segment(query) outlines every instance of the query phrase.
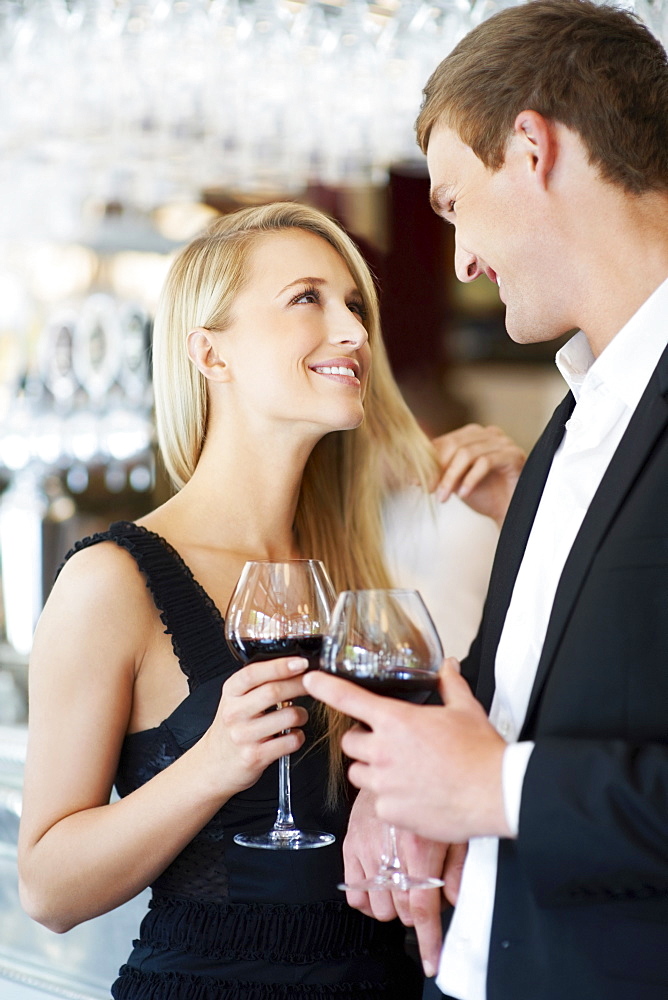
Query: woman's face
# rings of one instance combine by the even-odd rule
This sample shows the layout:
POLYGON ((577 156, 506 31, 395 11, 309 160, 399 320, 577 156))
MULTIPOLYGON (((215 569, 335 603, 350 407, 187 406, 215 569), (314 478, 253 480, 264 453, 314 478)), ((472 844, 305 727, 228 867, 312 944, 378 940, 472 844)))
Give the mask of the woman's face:
POLYGON ((248 281, 233 303, 231 324, 220 335, 220 353, 229 367, 229 388, 250 421, 268 419, 299 427, 313 435, 357 427, 363 419, 362 402, 371 360, 362 297, 343 259, 325 239, 303 230, 292 229, 270 233, 258 239, 250 255, 248 281))

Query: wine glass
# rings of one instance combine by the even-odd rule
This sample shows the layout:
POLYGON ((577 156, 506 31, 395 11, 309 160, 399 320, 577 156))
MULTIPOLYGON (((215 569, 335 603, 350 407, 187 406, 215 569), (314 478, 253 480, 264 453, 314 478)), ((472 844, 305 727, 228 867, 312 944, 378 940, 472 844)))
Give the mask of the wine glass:
MULTIPOLYGON (((443 655, 441 643, 435 626, 419 593, 415 590, 378 589, 342 592, 337 599, 322 645, 321 668, 351 681, 375 693, 422 704, 438 689, 438 677, 443 655)), ((386 824, 386 844, 381 856, 379 871, 373 876, 354 883, 341 884, 337 887, 344 890, 403 890, 440 887, 445 883, 439 878, 409 876, 398 854, 396 828, 386 824)))
MULTIPOLYGON (((307 657, 311 669, 318 666, 324 631, 328 624, 335 597, 335 592, 323 564, 318 560, 298 559, 283 562, 249 561, 245 565, 230 601, 225 620, 225 636, 234 655, 244 663, 288 656, 307 657)), ((239 833, 234 838, 235 843, 245 846, 273 850, 294 850, 318 848, 335 842, 335 835, 320 831, 302 831, 295 824, 291 808, 290 756, 279 758, 279 802, 275 823, 271 830, 261 834, 239 833)))

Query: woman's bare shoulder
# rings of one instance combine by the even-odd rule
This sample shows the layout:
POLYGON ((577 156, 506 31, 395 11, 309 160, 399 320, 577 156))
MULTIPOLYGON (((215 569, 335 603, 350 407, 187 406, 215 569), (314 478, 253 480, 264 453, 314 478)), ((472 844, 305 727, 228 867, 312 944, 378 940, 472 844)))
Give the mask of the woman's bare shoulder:
POLYGON ((88 577, 92 579, 99 578, 101 582, 112 583, 120 577, 137 575, 137 567, 134 558, 121 546, 112 540, 106 539, 89 544, 86 538, 83 542, 77 543, 64 560, 58 575, 57 582, 63 579, 73 580, 79 578, 88 577))
POLYGON ((39 644, 44 635, 51 636, 57 631, 63 640, 65 635, 79 642, 103 641, 113 636, 116 649, 135 649, 138 659, 142 654, 141 643, 145 640, 148 625, 155 618, 155 606, 147 589, 145 579, 131 555, 111 541, 104 541, 77 550, 66 560, 54 584, 41 616, 35 638, 39 644))

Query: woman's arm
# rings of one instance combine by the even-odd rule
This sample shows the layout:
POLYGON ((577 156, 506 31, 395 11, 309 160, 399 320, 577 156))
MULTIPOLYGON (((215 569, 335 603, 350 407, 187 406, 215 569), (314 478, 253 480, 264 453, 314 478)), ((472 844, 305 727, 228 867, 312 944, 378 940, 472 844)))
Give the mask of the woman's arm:
POLYGON ((30 667, 30 724, 19 847, 19 874, 22 905, 32 917, 58 933, 121 904, 149 885, 232 795, 253 784, 271 761, 298 748, 304 740, 301 730, 273 739, 276 733, 305 724, 306 710, 293 707, 265 714, 267 708, 305 693, 300 678, 285 659, 250 665, 234 674, 226 683, 214 724, 200 741, 164 771, 120 801, 109 803, 120 750, 131 716, 135 686, 155 625, 155 608, 142 578, 128 554, 103 544, 77 554, 63 570, 46 605, 36 633, 30 667))

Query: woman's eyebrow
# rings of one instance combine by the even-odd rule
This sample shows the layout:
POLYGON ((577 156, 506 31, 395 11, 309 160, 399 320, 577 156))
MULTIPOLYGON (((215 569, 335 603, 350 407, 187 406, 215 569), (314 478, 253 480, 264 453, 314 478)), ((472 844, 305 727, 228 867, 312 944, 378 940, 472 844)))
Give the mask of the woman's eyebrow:
POLYGON ((313 285, 323 285, 327 283, 325 279, 314 277, 303 277, 294 280, 285 286, 277 293, 277 297, 287 290, 297 285, 302 285, 306 284, 313 285))

